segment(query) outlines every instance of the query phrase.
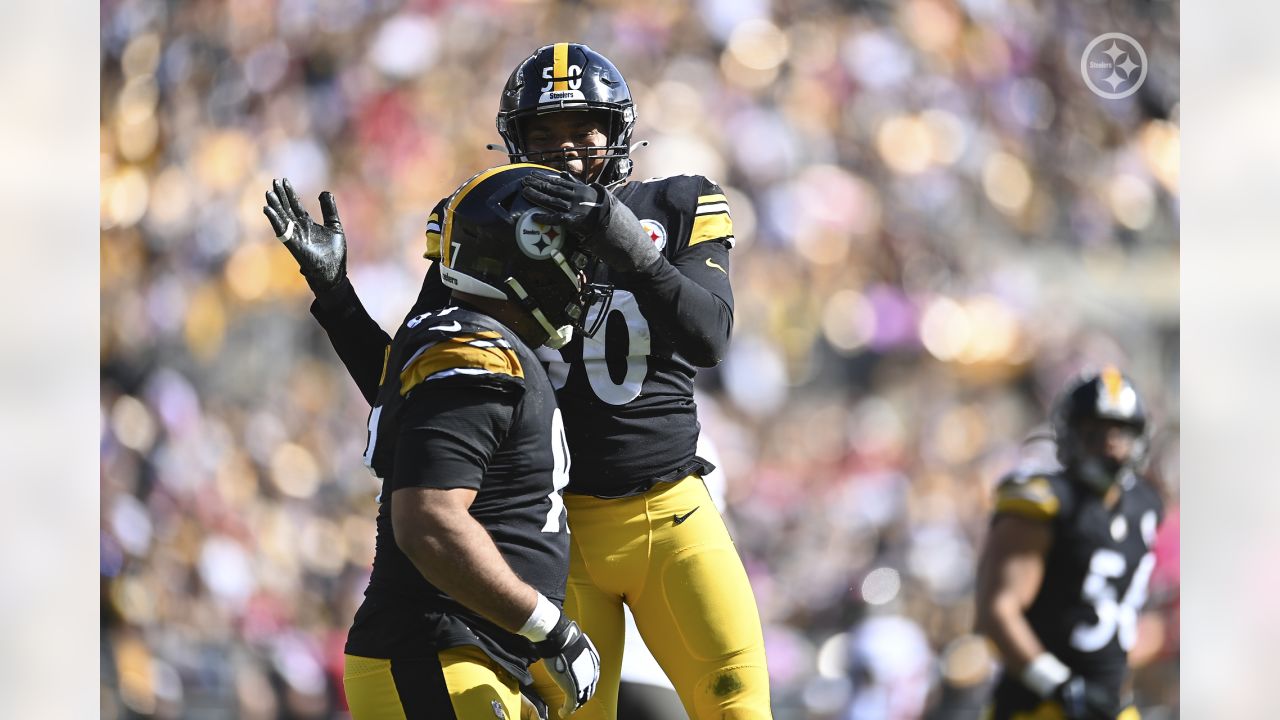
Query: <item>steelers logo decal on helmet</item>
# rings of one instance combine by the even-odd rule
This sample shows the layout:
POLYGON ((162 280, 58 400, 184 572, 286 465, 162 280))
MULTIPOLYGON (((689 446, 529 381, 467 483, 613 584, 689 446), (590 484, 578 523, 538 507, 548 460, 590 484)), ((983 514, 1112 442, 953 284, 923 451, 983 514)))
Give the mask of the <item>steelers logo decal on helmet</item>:
POLYGON ((660 252, 664 249, 667 242, 667 232, 663 225, 656 220, 648 219, 641 219, 640 222, 642 227, 645 232, 655 244, 657 250, 660 252))
POLYGON ((564 231, 563 227, 544 224, 534 220, 533 216, 539 213, 539 209, 532 209, 521 214, 515 226, 516 237, 518 246, 523 253, 532 259, 546 259, 561 250, 564 244, 564 231))

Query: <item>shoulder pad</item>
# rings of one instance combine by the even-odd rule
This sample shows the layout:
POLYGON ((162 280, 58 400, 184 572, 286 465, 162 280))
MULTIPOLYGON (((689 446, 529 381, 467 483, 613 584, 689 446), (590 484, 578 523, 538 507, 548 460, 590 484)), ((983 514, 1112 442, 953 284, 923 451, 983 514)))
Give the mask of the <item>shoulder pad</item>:
POLYGON ((444 216, 444 210, 447 199, 442 199, 433 209, 428 217, 425 230, 425 244, 423 257, 435 261, 441 257, 441 242, 442 224, 444 216))
POLYGON ((1035 473, 1015 472, 1005 476, 996 488, 994 513, 999 514, 1012 514, 1039 521, 1049 521, 1058 516, 1062 509, 1062 499, 1051 475, 1044 473, 1035 473))
POLYGON ((726 195, 717 183, 705 176, 694 174, 681 174, 645 179, 641 184, 658 183, 662 185, 652 190, 672 212, 679 214, 692 213, 692 222, 688 240, 684 248, 708 241, 720 241, 732 248, 735 241, 732 220, 726 195))
POLYGON ((689 174, 670 177, 671 187, 667 194, 670 200, 682 213, 692 208, 694 215, 687 248, 708 241, 721 241, 732 247, 735 241, 732 220, 726 195, 717 183, 705 176, 689 174))
POLYGON ((698 176, 701 182, 696 201, 695 214, 688 246, 692 246, 707 241, 722 241, 732 248, 735 241, 733 226, 727 198, 722 189, 714 182, 704 177, 698 176))
POLYGON ((700 174, 685 173, 664 176, 652 177, 641 181, 642 185, 654 183, 664 185, 657 190, 664 195, 670 203, 684 209, 693 204, 703 195, 722 195, 723 191, 716 182, 700 174))
POLYGON ((522 365, 510 339, 493 322, 487 322, 476 314, 451 306, 441 311, 415 316, 406 322, 409 343, 416 348, 397 370, 400 380, 399 393, 404 396, 422 383, 460 376, 480 377, 512 381, 523 386, 524 375, 522 365))

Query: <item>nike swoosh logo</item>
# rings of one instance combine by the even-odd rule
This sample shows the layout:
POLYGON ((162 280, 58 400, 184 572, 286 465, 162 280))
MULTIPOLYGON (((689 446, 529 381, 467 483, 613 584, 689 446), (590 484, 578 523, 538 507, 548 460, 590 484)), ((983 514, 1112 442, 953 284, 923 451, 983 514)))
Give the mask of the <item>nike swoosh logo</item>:
POLYGON ((674 515, 674 525, 680 525, 692 515, 701 506, 696 506, 694 509, 683 515, 674 515))
POLYGON ((434 326, 428 329, 431 330, 438 330, 446 332, 458 332, 461 328, 461 324, 455 321, 449 324, 434 326))
POLYGON ((706 265, 713 268, 717 269, 727 274, 727 271, 721 266, 708 257, 706 260, 706 265))

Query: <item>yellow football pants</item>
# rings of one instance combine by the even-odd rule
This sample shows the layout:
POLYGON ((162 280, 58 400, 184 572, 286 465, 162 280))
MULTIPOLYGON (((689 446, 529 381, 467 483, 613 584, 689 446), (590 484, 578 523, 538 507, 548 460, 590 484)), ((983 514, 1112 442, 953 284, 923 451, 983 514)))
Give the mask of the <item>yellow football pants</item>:
MULTIPOLYGON (((581 625, 601 653, 601 676, 595 697, 573 716, 574 720, 612 720, 616 718, 624 628, 622 602, 628 603, 644 641, 673 684, 691 719, 752 720, 771 717, 768 677, 759 615, 747 575, 722 519, 699 476, 690 476, 679 482, 660 484, 642 496, 608 499, 565 493, 571 542, 571 563, 564 610, 581 625)), ((540 662, 532 667, 536 687, 554 713, 564 699, 540 662)))
POLYGON ((437 658, 403 661, 345 655, 343 681, 352 720, 417 720, 429 718, 493 718, 515 720, 521 717, 521 700, 517 681, 479 649, 469 645, 440 651, 437 658))

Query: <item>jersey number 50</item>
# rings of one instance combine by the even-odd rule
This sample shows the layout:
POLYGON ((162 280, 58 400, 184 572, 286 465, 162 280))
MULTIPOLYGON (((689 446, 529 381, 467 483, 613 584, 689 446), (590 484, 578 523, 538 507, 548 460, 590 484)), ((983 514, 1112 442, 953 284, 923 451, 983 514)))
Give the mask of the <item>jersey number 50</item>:
MULTIPOLYGON (((651 350, 650 328, 633 294, 625 290, 615 289, 607 316, 594 337, 583 338, 582 361, 586 376, 595 395, 602 401, 611 405, 626 405, 639 395, 648 372, 648 356, 651 350)), ((548 373, 556 390, 562 389, 568 377, 569 365, 564 362, 559 352, 538 348, 538 357, 548 364, 548 373)), ((599 308, 593 308, 585 324, 589 326, 597 321, 599 308)))

